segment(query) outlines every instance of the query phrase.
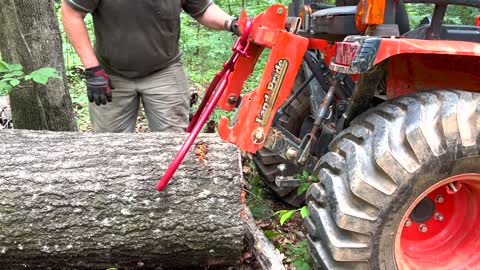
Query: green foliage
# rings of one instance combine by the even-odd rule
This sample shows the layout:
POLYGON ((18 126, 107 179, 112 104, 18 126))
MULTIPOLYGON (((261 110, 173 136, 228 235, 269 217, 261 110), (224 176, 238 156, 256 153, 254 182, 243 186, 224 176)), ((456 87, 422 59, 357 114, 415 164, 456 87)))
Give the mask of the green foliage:
POLYGON ((308 208, 307 206, 303 206, 300 210, 300 213, 302 218, 306 218, 309 214, 308 208))
POLYGON ((317 182, 319 181, 317 177, 313 175, 310 175, 308 171, 304 170, 302 174, 295 176, 299 179, 303 181, 302 182, 297 189, 297 195, 301 195, 302 193, 306 192, 312 183, 317 182))
POLYGON ((67 72, 67 79, 69 83, 69 90, 72 101, 72 103, 76 117, 77 126, 78 126, 80 130, 84 131, 89 129, 90 121, 89 115, 88 108, 89 101, 85 91, 86 87, 85 81, 81 78, 77 72, 71 70, 67 72))
MULTIPOLYGON (((444 19, 444 24, 453 24, 474 25, 476 16, 480 15, 480 10, 475 8, 461 6, 449 5, 444 19)), ((410 23, 412 30, 420 25, 420 21, 426 17, 431 18, 434 10, 434 5, 428 4, 406 4, 407 11, 409 15, 410 23)))
POLYGON ((274 237, 284 235, 283 233, 275 232, 271 230, 266 230, 265 229, 264 234, 267 238, 267 239, 272 240, 274 237))
POLYGON ((253 162, 250 162, 250 168, 251 174, 249 175, 247 180, 251 187, 248 189, 247 204, 251 210, 252 216, 256 219, 265 219, 270 218, 274 214, 272 209, 270 205, 266 201, 264 198, 264 189, 263 185, 264 185, 263 181, 256 172, 255 166, 253 162))
POLYGON ((312 269, 310 265, 311 263, 311 258, 308 249, 308 243, 305 239, 304 241, 299 242, 295 245, 291 244, 287 244, 287 248, 284 252, 287 257, 287 262, 291 262, 294 267, 298 270, 308 270, 312 269))
POLYGON ((299 213, 302 218, 304 218, 308 216, 308 207, 306 206, 300 207, 302 208, 291 210, 280 210, 274 213, 274 214, 278 216, 280 220, 280 224, 282 225, 289 220, 297 213, 299 213))
POLYGON ((11 91, 17 87, 24 81, 33 81, 40 84, 46 84, 50 78, 61 78, 58 74, 56 70, 52 68, 42 68, 33 72, 29 74, 24 73, 22 65, 18 64, 9 64, 1 60, 0 61, 0 95, 8 95, 11 91))

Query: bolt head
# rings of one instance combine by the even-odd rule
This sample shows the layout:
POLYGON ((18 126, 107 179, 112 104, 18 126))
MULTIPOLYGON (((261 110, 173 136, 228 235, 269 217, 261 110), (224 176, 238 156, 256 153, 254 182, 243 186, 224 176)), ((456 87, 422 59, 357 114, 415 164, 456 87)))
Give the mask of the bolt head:
POLYGON ((424 224, 420 224, 418 228, 419 231, 423 233, 426 233, 428 231, 428 227, 424 224))
POLYGON ((232 104, 236 103, 237 102, 237 98, 235 96, 232 96, 228 97, 228 102, 232 104))
POLYGON ((337 107, 338 110, 343 112, 344 110, 345 112, 346 106, 343 104, 339 104, 337 107))
POLYGON ((259 128, 254 132, 252 134, 252 139, 255 144, 259 144, 263 142, 265 138, 263 129, 259 128))
POLYGON ((282 172, 286 170, 286 164, 282 163, 277 166, 278 170, 282 172))
POLYGON ((294 148, 292 147, 288 149, 285 155, 286 155, 286 156, 289 160, 293 160, 297 157, 298 153, 298 151, 294 148))
POLYGON ((410 219, 407 219, 405 222, 404 226, 406 227, 410 227, 412 224, 410 219))
POLYGON ((445 218, 443 214, 438 212, 434 215, 435 220, 439 221, 443 221, 445 218))
POLYGON ((444 201, 444 197, 441 195, 437 195, 435 201, 438 203, 443 203, 444 201))

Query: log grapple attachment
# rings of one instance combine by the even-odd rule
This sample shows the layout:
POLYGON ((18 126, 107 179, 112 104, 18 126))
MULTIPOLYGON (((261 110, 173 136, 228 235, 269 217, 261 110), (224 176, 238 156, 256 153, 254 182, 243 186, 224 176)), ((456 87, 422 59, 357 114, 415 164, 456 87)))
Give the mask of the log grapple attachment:
MULTIPOLYGON (((237 145, 243 150, 253 153, 262 148, 272 123, 273 117, 280 106, 289 96, 296 75, 308 46, 308 39, 294 34, 296 30, 288 30, 286 25, 287 17, 287 9, 281 5, 273 5, 251 21, 244 10, 240 16, 239 23, 242 34, 236 41, 232 49, 233 54, 222 70, 216 75, 207 89, 204 97, 187 130, 190 133, 169 167, 157 185, 158 192, 164 190, 169 181, 187 153, 215 106, 227 111, 237 110, 232 121, 224 117, 219 120, 219 133, 223 140, 237 145), (265 48, 270 48, 271 52, 263 73, 259 86, 241 97, 241 93, 245 82, 253 71, 258 59, 265 48), (234 119, 243 119, 238 122, 234 119)), ((298 21, 293 24, 298 25, 298 21)))

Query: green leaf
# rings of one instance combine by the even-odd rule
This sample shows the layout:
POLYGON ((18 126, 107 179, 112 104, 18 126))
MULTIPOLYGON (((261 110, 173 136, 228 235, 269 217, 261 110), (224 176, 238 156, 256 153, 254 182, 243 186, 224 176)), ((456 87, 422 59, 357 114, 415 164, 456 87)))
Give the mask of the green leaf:
POLYGON ((57 72, 55 69, 51 68, 42 68, 40 69, 35 71, 30 74, 30 75, 33 80, 34 81, 41 84, 46 84, 50 78, 61 78, 57 73, 57 72))
POLYGON ((308 179, 309 174, 308 171, 304 170, 303 173, 303 177, 304 179, 308 179))
POLYGON ((297 189, 297 195, 301 195, 302 194, 310 187, 311 183, 303 183, 299 185, 297 189))
POLYGON ((2 77, 5 78, 9 78, 22 76, 24 75, 23 71, 14 71, 7 73, 2 77))
POLYGON ((10 68, 9 64, 1 60, 0 61, 0 72, 2 72, 9 71, 10 69, 10 68))
POLYGON ((9 74, 13 74, 15 76, 23 76, 24 74, 24 72, 22 71, 14 71, 9 74))
POLYGON ((297 210, 292 210, 288 211, 284 214, 280 216, 280 224, 282 225, 287 221, 292 218, 296 211, 297 210))
POLYGON ((14 71, 19 71, 23 70, 23 66, 19 64, 12 64, 11 66, 10 64, 9 70, 14 71))
POLYGON ((8 95, 13 89, 13 87, 5 82, 4 81, 0 81, 0 95, 8 95))
POLYGON ((307 217, 309 213, 308 208, 307 206, 303 206, 300 211, 301 217, 303 218, 307 217))
POLYGON ((45 67, 47 68, 42 68, 36 71, 36 73, 41 74, 48 77, 57 78, 61 79, 61 76, 59 76, 56 69, 52 68, 45 67))
POLYGON ((14 79, 10 81, 10 85, 14 87, 18 86, 20 83, 21 82, 17 79, 14 79))
POLYGON ((32 76, 30 75, 26 75, 25 78, 25 80, 31 80, 32 78, 32 76))
POLYGON ((304 260, 300 259, 299 260, 295 260, 293 264, 294 267, 298 270, 311 270, 311 268, 308 263, 307 264, 304 260))
POLYGON ((313 175, 310 176, 311 181, 315 182, 319 182, 319 180, 317 176, 313 175))
POLYGON ((273 238, 277 236, 283 235, 282 233, 271 231, 273 230, 268 230, 264 231, 264 235, 268 238, 267 239, 271 240, 273 238))

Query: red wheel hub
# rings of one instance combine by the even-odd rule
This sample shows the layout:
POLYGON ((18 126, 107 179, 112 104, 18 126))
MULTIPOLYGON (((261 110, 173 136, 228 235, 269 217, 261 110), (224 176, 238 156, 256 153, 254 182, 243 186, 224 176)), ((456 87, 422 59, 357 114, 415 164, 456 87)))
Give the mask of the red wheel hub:
POLYGON ((407 211, 398 229, 395 241, 395 257, 398 268, 402 270, 423 270, 427 269, 442 270, 480 269, 480 174, 462 174, 443 180, 430 188, 417 198, 407 211))

